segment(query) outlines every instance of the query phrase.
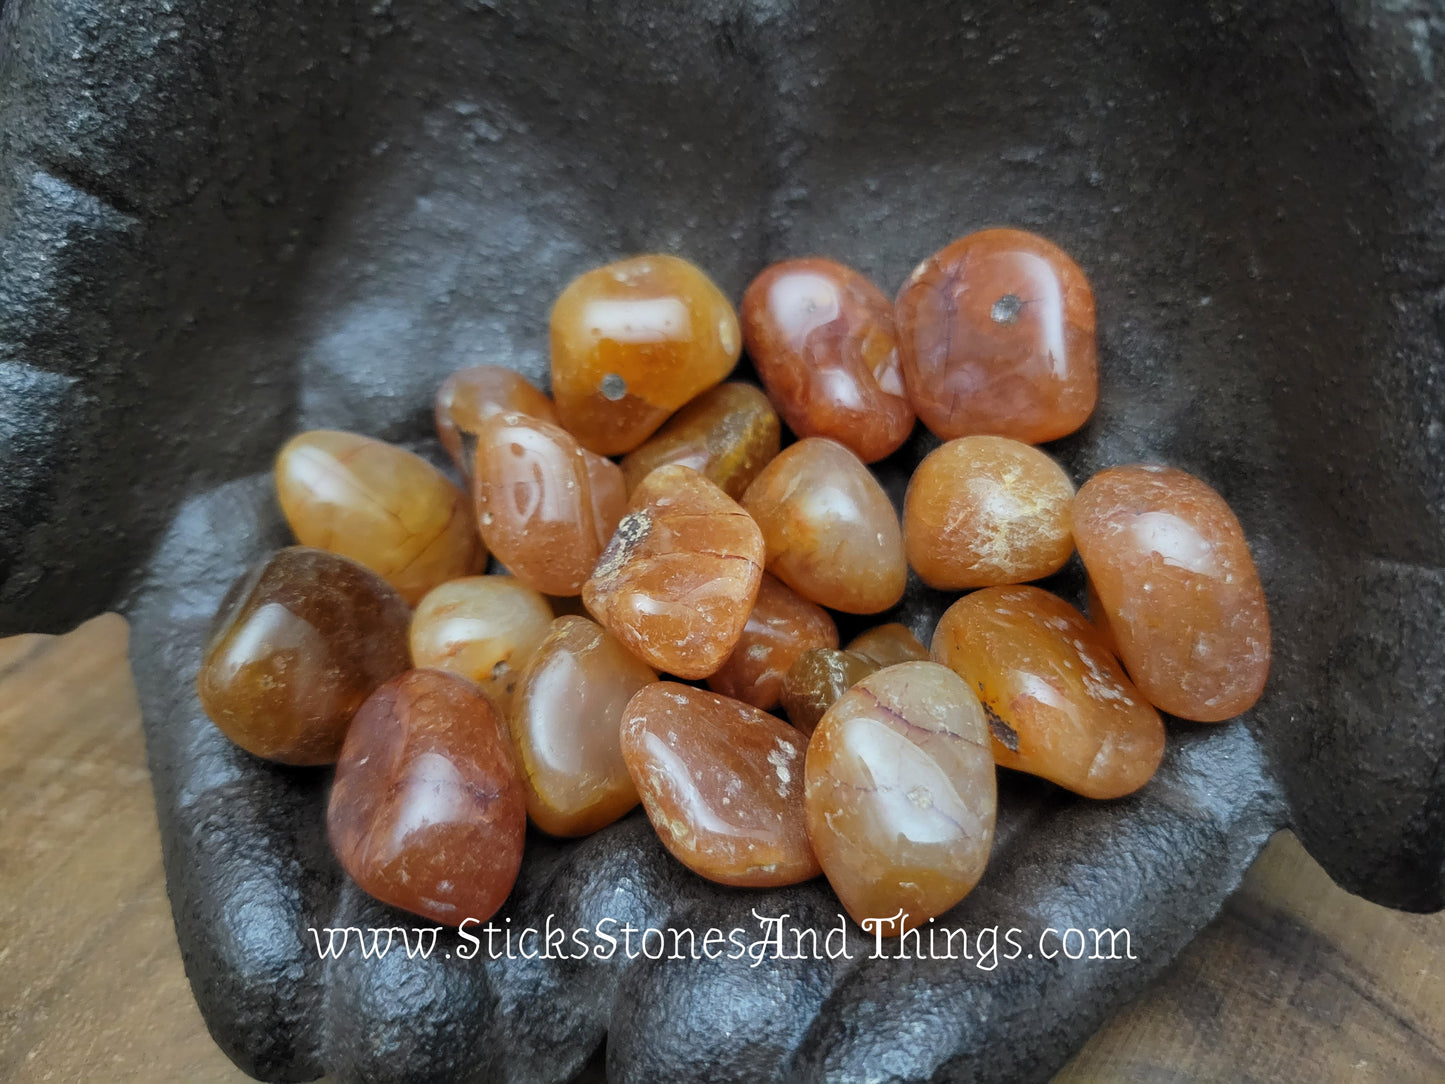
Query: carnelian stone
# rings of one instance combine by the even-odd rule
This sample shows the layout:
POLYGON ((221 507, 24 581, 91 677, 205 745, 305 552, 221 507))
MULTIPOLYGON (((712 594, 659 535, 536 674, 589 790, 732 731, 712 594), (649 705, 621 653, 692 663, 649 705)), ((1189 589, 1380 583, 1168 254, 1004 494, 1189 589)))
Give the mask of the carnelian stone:
POLYGON ((623 474, 614 463, 581 447, 571 435, 557 426, 526 415, 496 414, 485 419, 479 429, 473 495, 481 534, 502 564, 525 585, 547 594, 566 596, 578 594, 627 507, 623 474))
POLYGON ((519 374, 507 368, 484 365, 457 371, 446 378, 438 389, 434 407, 435 425, 441 442, 464 476, 470 478, 474 467, 476 439, 482 420, 495 413, 511 413, 527 415, 556 424, 557 418, 551 400, 519 374))
POLYGON ((485 565, 487 553, 478 537, 465 494, 432 465, 413 453, 378 440, 347 432, 319 430, 298 434, 282 448, 275 465, 275 482, 281 508, 298 542, 353 558, 388 580, 411 606, 435 585, 479 570, 485 565))
POLYGON ((792 724, 804 734, 811 734, 824 714, 851 686, 881 668, 876 662, 849 651, 822 647, 809 650, 800 655, 785 674, 780 693, 780 700, 792 724))
POLYGON ((753 607, 738 643, 721 668, 707 679, 709 689, 768 711, 779 705, 784 677, 799 656, 813 648, 837 648, 838 634, 834 621, 822 608, 798 595, 772 575, 764 575, 753 607))
POLYGON ((628 704, 621 727, 622 751, 648 816, 664 846, 682 863, 705 878, 728 885, 754 887, 788 885, 814 877, 820 870, 806 835, 803 805, 803 768, 807 744, 801 733, 776 718, 746 704, 685 685, 661 681, 641 689, 628 704))
POLYGON ((733 499, 738 499, 756 476, 779 452, 781 425, 777 415, 764 392, 749 384, 730 382, 704 392, 678 412, 648 441, 625 457, 621 465, 630 491, 658 466, 674 464, 690 467, 716 483, 733 499))
POLYGON ((953 439, 926 456, 911 478, 904 505, 903 529, 908 562, 926 584, 939 589, 963 589, 1025 582, 1056 573, 1073 553, 1070 510, 1075 488, 1061 467, 1043 451, 1007 437, 973 436, 953 439))
POLYGON ((297 766, 335 762, 354 712, 374 689, 408 667, 406 633, 410 612, 396 591, 379 576, 354 561, 329 552, 297 546, 278 551, 240 577, 223 598, 205 645, 196 687, 202 707, 219 729, 238 745, 257 756, 297 766))
POLYGON ((556 301, 551 316, 551 381, 557 411, 563 425, 588 449, 606 455, 626 454, 646 440, 671 414, 701 392, 725 379, 740 357, 741 337, 737 316, 730 302, 698 267, 673 255, 645 255, 619 261, 587 272, 571 282, 556 301))
POLYGON ((1088 798, 1116 798, 1139 789, 1154 775, 1164 753, 1165 733, 1159 715, 1131 683, 1094 628, 1077 610, 1050 593, 1031 586, 985 588, 961 598, 944 613, 935 632, 932 648, 935 659, 951 667, 978 694, 988 718, 997 764, 1041 776, 1088 798))
POLYGON ((579 836, 594 832, 622 816, 638 803, 638 795, 622 756, 619 730, 626 706, 636 692, 657 680, 656 672, 630 654, 614 636, 584 617, 566 616, 556 619, 543 643, 537 648, 517 690, 509 720, 525 787, 528 813, 539 829, 556 836, 579 836))
POLYGON ((651 473, 635 490, 625 516, 582 591, 588 611, 637 656, 661 671, 690 679, 703 678, 718 670, 739 641, 759 589, 764 558, 763 536, 751 518, 717 486, 687 466, 664 466, 651 473))
POLYGON ((1015 229, 989 229, 958 239, 919 265, 900 291, 896 306, 899 353, 909 398, 926 426, 944 440, 974 434, 1006 435, 1031 444, 1054 440, 1078 429, 1093 411, 1097 397, 1097 354, 1094 298, 1084 273, 1061 249, 1041 237, 1015 229))
POLYGON ((338 763, 327 810, 330 843, 343 868, 364 891, 384 902, 452 927, 471 917, 483 923, 501 907, 516 880, 522 858, 526 820, 522 788, 501 714, 492 700, 464 678, 436 670, 410 670, 377 689, 356 714, 338 763))
POLYGON ((977 698, 957 675, 933 662, 908 662, 888 667, 862 680, 839 699, 822 718, 809 743, 805 769, 805 803, 808 834, 821 867, 847 912, 868 931, 894 937, 948 910, 969 893, 981 877, 991 852, 997 808, 996 773, 988 748, 985 719, 977 698))
POLYGON ((1228 719, 1253 707, 1265 687, 1271 660, 1270 626, 1266 599, 1241 526, 1222 497, 1202 481, 1182 471, 1165 467, 1129 466, 1104 471, 1083 485, 1074 503, 1074 532, 1080 553, 1123 662, 1140 690, 1156 707, 1179 717, 1206 723, 1228 719))
POLYGON ((870 628, 857 636, 847 646, 847 651, 873 663, 876 668, 881 668, 908 661, 926 661, 930 659, 930 652, 906 626, 898 623, 888 623, 870 628))
POLYGON ((841 442, 867 463, 879 460, 896 450, 910 434, 916 418, 905 391, 895 339, 893 303, 858 271, 829 260, 808 257, 776 263, 763 271, 748 287, 741 306, 744 343, 769 394, 792 430, 800 437, 827 437, 841 442))
POLYGON ((836 441, 808 437, 787 448, 767 466, 745 493, 742 502, 761 528, 767 543, 768 570, 803 596, 818 604, 850 613, 875 613, 896 604, 902 596, 906 579, 906 564, 899 519, 881 486, 857 456, 836 441))
POLYGON ((421 600, 412 618, 410 636, 412 664, 419 668, 433 668, 454 672, 479 684, 506 712, 520 673, 547 634, 552 618, 552 608, 544 597, 508 575, 465 577, 436 587, 421 600))

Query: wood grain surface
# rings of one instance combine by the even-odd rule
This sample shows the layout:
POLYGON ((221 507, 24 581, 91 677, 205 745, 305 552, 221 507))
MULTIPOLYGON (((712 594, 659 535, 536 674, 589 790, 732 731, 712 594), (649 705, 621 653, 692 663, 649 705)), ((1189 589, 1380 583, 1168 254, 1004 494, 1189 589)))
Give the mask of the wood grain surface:
MULTIPOLYGON (((135 695, 126 660, 127 628, 122 618, 107 613, 63 637, 21 636, 0 640, 0 1027, 0 1081, 244 1081, 212 1043, 188 990, 171 925, 135 695)), ((1333 1081, 1438 1084, 1445 1081, 1445 917, 1394 913, 1346 895, 1286 833, 1273 840, 1224 911, 1154 986, 1114 1018, 1057 1077, 1057 1082, 1333 1081)))

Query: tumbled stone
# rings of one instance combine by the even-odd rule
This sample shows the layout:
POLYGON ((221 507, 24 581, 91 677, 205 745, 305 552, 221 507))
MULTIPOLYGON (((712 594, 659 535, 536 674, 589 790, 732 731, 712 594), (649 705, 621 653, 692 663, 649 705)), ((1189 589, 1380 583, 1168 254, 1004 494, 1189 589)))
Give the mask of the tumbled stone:
POLYGON ((585 617, 558 617, 526 669, 517 690, 509 720, 526 794, 528 814, 539 829, 555 836, 579 836, 594 832, 622 816, 638 803, 638 795, 622 756, 619 731, 625 708, 635 692, 657 680, 656 673, 632 655, 607 631, 585 617))
POLYGON ((398 593, 377 575, 356 562, 330 552, 297 546, 279 550, 238 578, 223 599, 209 632, 197 681, 198 697, 207 715, 231 740, 254 755, 297 766, 335 762, 354 712, 377 687, 409 666, 406 638, 410 612, 398 593))
POLYGON ((725 379, 740 357, 741 333, 732 304, 699 268, 676 256, 653 254, 626 259, 589 271, 572 281, 557 300, 551 314, 551 381, 558 417, 586 448, 604 455, 628 453, 647 439, 671 414, 701 392, 725 379))
POLYGON ((526 821, 523 792, 501 715, 493 701, 467 680, 441 671, 420 669, 406 672, 377 689, 356 714, 336 769, 326 817, 331 845, 343 868, 362 889, 378 900, 453 927, 470 917, 484 923, 501 907, 515 882, 522 859, 526 821))
POLYGON ((929 454, 918 466, 909 483, 903 511, 903 531, 908 562, 924 582, 933 587, 954 590, 1025 582, 1048 576, 1062 568, 1073 552, 1070 510, 1075 488, 1061 467, 1043 451, 1013 439, 995 436, 972 436, 951 440, 929 454))
POLYGON ((805 803, 808 834, 819 863, 847 912, 869 932, 895 937, 947 911, 969 893, 981 878, 992 849, 997 803, 995 769, 989 750, 984 715, 977 698, 957 675, 933 662, 906 662, 877 671, 850 689, 825 713, 809 743, 805 771, 805 803))
POLYGON ((822 647, 809 650, 800 655, 785 674, 780 692, 780 701, 791 723, 804 734, 812 734, 823 714, 853 685, 880 668, 877 663, 852 652, 831 647, 822 647))
POLYGON ((349 556, 389 581, 411 606, 437 584, 481 570, 488 556, 477 534, 466 495, 431 464, 407 450, 357 434, 318 429, 294 436, 282 449, 275 464, 275 483, 280 506, 299 544, 349 556))
POLYGON ((746 704, 685 685, 662 681, 639 690, 627 707, 621 729, 622 752, 648 816, 664 846, 685 866, 709 880, 736 886, 755 887, 786 885, 809 879, 820 871, 804 830, 803 771, 807 739, 780 720, 746 704))
POLYGON ((1071 605, 1037 587, 991 587, 964 596, 947 610, 937 626, 932 646, 934 658, 957 672, 982 701, 989 723, 994 757, 999 765, 1039 775, 1088 798, 1116 798, 1139 789, 1152 777, 1164 754, 1165 732, 1159 716, 1125 674, 1092 625, 1071 605))
POLYGON ((744 494, 742 504, 756 520, 766 540, 768 570, 808 600, 844 612, 865 614, 885 610, 900 600, 906 582, 906 565, 899 519, 882 487, 856 455, 838 442, 808 437, 788 447, 768 465, 744 494))
POLYGON ((1079 551, 1124 665, 1142 693, 1159 709, 1186 719, 1210 723, 1230 718, 1251 708, 1263 692, 1271 662, 1270 622, 1264 593, 1240 523, 1222 497, 1204 482, 1176 468, 1129 466, 1105 470, 1082 486, 1074 504, 1074 532, 1079 551))
POLYGON ((893 303, 856 270, 826 259, 804 258, 776 263, 764 270, 748 287, 742 303, 742 324, 745 346, 769 395, 798 437, 828 437, 844 444, 865 462, 873 462, 894 452, 910 434, 916 417, 905 392, 895 340, 893 303))
POLYGON ((483 421, 492 414, 501 413, 523 414, 556 424, 557 418, 551 400, 519 374, 505 367, 485 365, 461 370, 448 376, 439 387, 434 404, 435 425, 441 442, 468 480, 473 474, 477 433, 483 421))
POLYGON ((870 628, 861 633, 848 644, 846 649, 849 653, 859 656, 881 668, 908 661, 926 661, 930 659, 930 652, 906 626, 898 623, 888 623, 870 628))
POLYGON ((957 240, 921 263, 900 290, 896 305, 898 345, 908 396, 924 424, 943 440, 974 434, 1003 435, 1030 443, 1050 442, 1079 428, 1094 410, 1098 385, 1094 298, 1084 273, 1061 249, 1041 237, 1016 229, 988 229, 957 240))
POLYGON ((658 670, 688 679, 704 678, 717 670, 736 646, 758 593, 764 559, 762 532, 742 508, 713 483, 686 466, 664 466, 652 472, 634 491, 625 516, 583 588, 583 599, 590 613, 637 656, 658 670))
POLYGON ((800 596, 771 575, 763 575, 757 597, 737 645, 722 667, 706 679, 709 689, 767 711, 779 705, 784 677, 797 658, 810 649, 823 647, 837 648, 839 635, 832 618, 822 608, 800 596))
POLYGON ((581 447, 571 435, 557 426, 523 414, 496 414, 485 419, 479 429, 473 495, 480 532, 495 555, 523 584, 549 595, 571 596, 578 594, 627 507, 622 471, 612 462, 581 447))
POLYGON ((456 673, 477 683, 506 711, 521 672, 546 635, 554 614, 546 599, 511 576, 495 575, 461 578, 436 587, 421 600, 411 620, 410 641, 412 662, 415 667, 440 669, 456 673))
POLYGON ((647 441, 624 458, 621 465, 630 491, 658 466, 675 464, 689 467, 708 477, 736 501, 766 464, 779 453, 781 423, 766 395, 752 385, 729 381, 703 393, 680 410, 647 441))

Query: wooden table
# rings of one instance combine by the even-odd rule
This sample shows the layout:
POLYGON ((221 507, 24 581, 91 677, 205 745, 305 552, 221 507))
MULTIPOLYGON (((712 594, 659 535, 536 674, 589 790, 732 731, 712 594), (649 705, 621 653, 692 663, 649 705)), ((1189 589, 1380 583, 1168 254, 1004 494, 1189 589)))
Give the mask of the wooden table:
MULTIPOLYGON (((231 1081, 245 1079, 210 1042, 184 977, 165 896, 155 818, 122 618, 108 613, 61 637, 33 635, 0 640, 0 1013, 0 1081, 231 1081)), ((1056 1078, 1061 1082, 1179 1081, 1445 1082, 1445 916, 1405 916, 1355 899, 1334 886, 1291 836, 1281 835, 1270 844, 1224 911, 1156 984, 1101 1031, 1056 1078)))

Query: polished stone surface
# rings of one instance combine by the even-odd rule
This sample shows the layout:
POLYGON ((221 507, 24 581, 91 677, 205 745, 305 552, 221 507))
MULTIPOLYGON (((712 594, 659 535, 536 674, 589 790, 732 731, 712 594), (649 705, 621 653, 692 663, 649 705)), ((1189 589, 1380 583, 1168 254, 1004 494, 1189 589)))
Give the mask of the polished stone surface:
POLYGON ((960 238, 920 263, 897 295, 896 312, 899 351, 909 397, 925 426, 944 439, 976 434, 1006 435, 1032 444, 1055 440, 1080 428, 1092 412, 1099 392, 1094 296, 1087 280, 1077 264, 1053 242, 1018 229, 988 229, 960 238))
POLYGON ((689 679, 703 678, 719 670, 738 643, 759 590, 764 558, 763 536, 749 515, 710 480, 684 466, 664 466, 652 472, 633 493, 625 516, 582 591, 587 610, 637 656, 660 671, 689 679))
POLYGON ((1123 662, 1140 690, 1157 708, 1186 719, 1211 723, 1230 718, 1252 707, 1263 692, 1272 661, 1269 608, 1243 530, 1225 500, 1205 482, 1181 470, 1151 465, 1111 468, 1085 482, 1075 503, 1075 531, 1079 552, 1123 662))
POLYGON ((504 720, 493 701, 465 679, 437 670, 410 670, 379 688, 359 709, 338 762, 327 811, 328 834, 335 854, 351 878, 371 896, 445 925, 456 926, 469 918, 485 923, 507 899, 521 865, 525 832, 525 803, 504 720))
POLYGON ((1158 713, 1131 682, 1093 625, 1065 601, 1034 586, 990 587, 964 596, 947 610, 937 626, 932 647, 934 658, 957 672, 981 700, 988 719, 994 757, 1001 766, 1037 774, 1088 798, 1116 798, 1136 791, 1153 777, 1165 753, 1165 730, 1158 713))
POLYGON ((300 433, 284 445, 273 470, 278 500, 297 541, 303 545, 333 551, 362 563, 393 584, 410 606, 439 583, 482 570, 487 558, 465 494, 427 461, 404 449, 359 434, 330 430, 300 433))
POLYGON ((988 749, 984 714, 977 697, 954 672, 933 662, 906 662, 869 675, 842 696, 821 719, 807 747, 805 799, 808 834, 824 873, 851 917, 869 933, 895 937, 943 913, 965 897, 979 881, 991 853, 997 808, 995 768, 988 749))
POLYGON ((558 417, 587 449, 610 456, 630 452, 647 439, 671 414, 701 392, 726 378, 741 354, 741 332, 733 306, 702 269, 676 255, 652 254, 622 260, 584 273, 566 285, 551 312, 551 381, 558 417))
POLYGON ((662 682, 646 686, 628 704, 621 728, 622 751, 651 823, 669 852, 691 870, 712 881, 736 886, 757 887, 788 885, 816 876, 819 871, 804 825, 803 770, 807 741, 799 732, 782 721, 744 703, 678 683, 662 682))
POLYGON ((782 261, 765 269, 750 284, 741 303, 744 344, 770 397, 798 437, 827 437, 843 443, 865 462, 874 462, 896 451, 914 428, 915 412, 905 392, 896 345, 893 302, 859 272, 829 259, 805 258, 782 261))
POLYGON ((353 714, 377 686, 408 667, 407 628, 411 613, 395 590, 377 575, 352 560, 323 550, 294 546, 275 552, 237 580, 220 604, 205 645, 196 685, 202 707, 214 723, 233 741, 255 755, 289 764, 324 764, 336 760, 353 714))

